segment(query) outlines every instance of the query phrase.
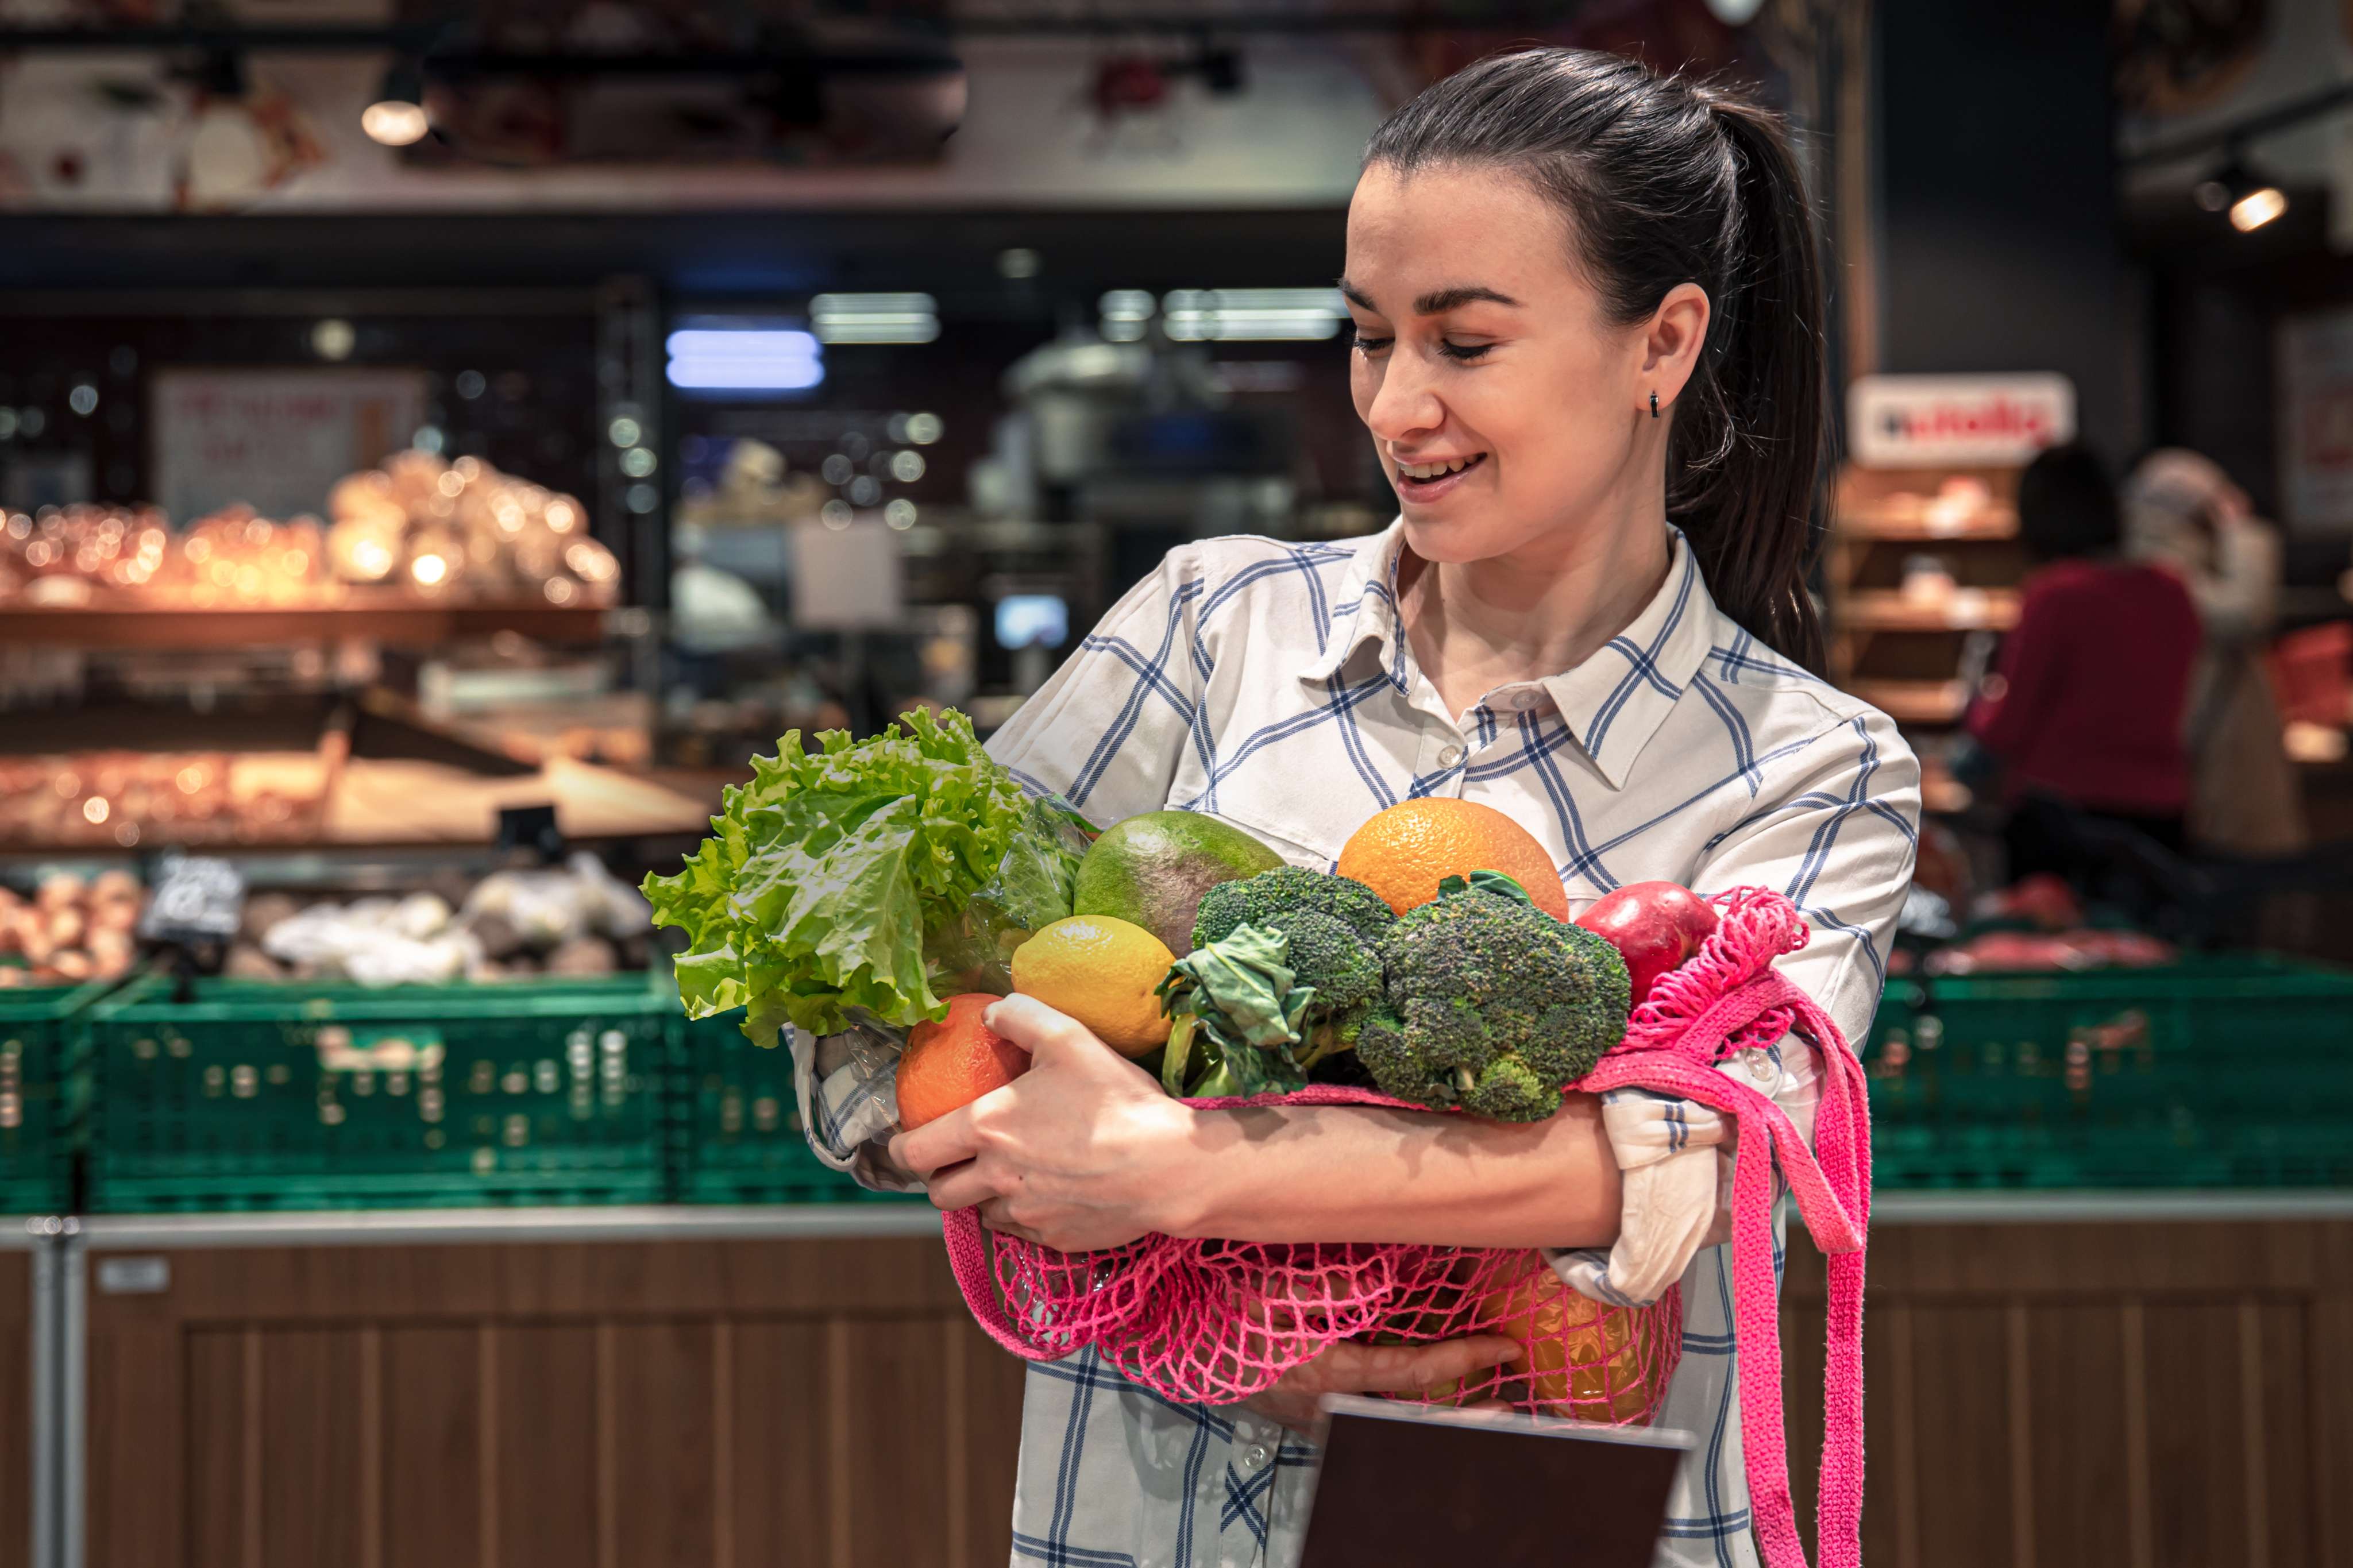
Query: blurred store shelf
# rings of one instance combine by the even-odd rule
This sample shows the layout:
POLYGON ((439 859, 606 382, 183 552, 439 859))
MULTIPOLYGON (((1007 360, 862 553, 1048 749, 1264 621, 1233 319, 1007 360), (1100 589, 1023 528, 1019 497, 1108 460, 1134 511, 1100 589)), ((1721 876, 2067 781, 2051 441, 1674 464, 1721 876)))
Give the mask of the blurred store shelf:
POLYGON ((1894 590, 1853 590, 1843 596, 1838 610, 1838 624, 1843 631, 2006 631, 2016 625, 2021 599, 2016 590, 1957 588, 1929 598, 1915 597, 1894 590))
POLYGON ((1901 724, 1948 724, 1957 721, 1967 709, 1968 695, 1967 684, 1955 680, 1864 679, 1848 682, 1848 690, 1881 710, 1901 724))
POLYGON ((2017 534, 2016 512, 2007 508, 1989 508, 1956 517, 1921 512, 1869 512, 1838 518, 1835 526, 1840 533, 1855 541, 1915 542, 2013 539, 2017 534))
POLYGON ((0 611, 0 646, 74 648, 266 648, 296 644, 358 641, 427 648, 511 631, 548 644, 596 642, 607 634, 609 611, 604 607, 530 603, 441 605, 402 602, 297 607, 257 606, 136 609, 81 607, 12 607, 0 611))

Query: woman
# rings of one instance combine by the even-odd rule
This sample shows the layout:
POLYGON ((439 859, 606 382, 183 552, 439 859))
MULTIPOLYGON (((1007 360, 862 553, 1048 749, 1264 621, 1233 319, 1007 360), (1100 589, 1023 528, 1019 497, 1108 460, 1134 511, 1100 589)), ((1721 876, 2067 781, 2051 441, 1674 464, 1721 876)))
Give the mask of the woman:
MULTIPOLYGON (((1820 638, 1802 581, 1824 434, 1820 283, 1799 175, 1772 118, 1736 99, 1599 53, 1542 48, 1488 59, 1430 89, 1376 133, 1348 219, 1354 402, 1400 500, 1401 519, 1377 537, 1330 546, 1228 538, 1181 547, 1124 600, 991 746, 1007 764, 1102 821, 1171 805, 1219 814, 1307 865, 1327 867, 1366 816, 1409 795, 1457 795, 1503 808, 1547 843, 1575 904, 1638 879, 1781 889, 1808 913, 1814 940, 1783 967, 1861 1040, 1879 996, 1885 944, 1911 872, 1917 807, 1915 762, 1885 718, 1806 674, 1820 638)), ((943 1208, 978 1205, 987 1224, 1066 1248, 1110 1245, 1152 1231, 1265 1240, 1371 1240, 1540 1247, 1588 1295, 1642 1301, 1683 1279, 1687 1346, 1662 1420, 1701 1437, 1672 1508, 1671 1558, 1694 1563, 1753 1562, 1730 1355, 1731 1295, 1715 1204, 1725 1131, 1703 1108, 1644 1096, 1573 1097, 1550 1121, 1524 1127, 1351 1107, 1194 1112, 1060 1015, 1018 996, 992 1009, 998 1027, 1034 1050, 1033 1070, 1008 1089, 890 1143, 888 1095, 833 1053, 797 1042, 819 1152, 876 1182, 912 1171, 943 1208)), ((1339 1345, 1243 1408, 1173 1406, 1086 1356, 1030 1370, 1015 1520, 1016 1559, 1082 1563, 1288 1563, 1298 1556, 1316 1394, 1425 1387, 1507 1358, 1508 1342, 1480 1339, 1412 1350, 1339 1345)), ((1816 1068, 1794 1041, 1725 1064, 1810 1124, 1816 1068)))
POLYGON ((2168 568, 2122 560, 2122 530, 2116 494, 2097 458, 2079 446, 2045 450, 2021 475, 2018 503, 2021 540, 2038 566, 2026 581, 2018 625, 2005 641, 1996 677, 1970 716, 1969 728, 1983 747, 2006 763, 2011 817, 2007 834, 2011 879, 2046 871, 2091 887, 2129 858, 2129 833, 2181 852, 2190 772, 2183 735, 2191 675, 2201 641, 2197 612, 2180 578, 2168 568))
POLYGON ((2168 447, 2150 453, 2131 471, 2121 500, 2125 551, 2129 558, 2168 568, 2181 578, 2199 614, 2205 647, 2191 682, 2188 732, 2190 775, 2188 837, 2192 844, 2209 852, 2253 857, 2294 856, 2310 846, 2296 773, 2279 742, 2283 724, 2262 656, 2275 625, 2283 567, 2281 538, 2274 525, 2255 516, 2249 498, 2217 464, 2192 451, 2168 447))

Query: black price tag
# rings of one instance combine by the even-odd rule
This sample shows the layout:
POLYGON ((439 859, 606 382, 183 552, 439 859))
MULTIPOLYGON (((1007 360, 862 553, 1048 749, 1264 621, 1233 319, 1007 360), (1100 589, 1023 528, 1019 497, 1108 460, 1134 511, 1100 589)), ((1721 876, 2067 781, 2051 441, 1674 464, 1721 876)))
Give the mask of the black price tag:
POLYGON ((140 934, 146 940, 164 942, 226 942, 238 932, 246 888, 241 872, 228 860, 172 853, 162 858, 155 868, 151 899, 140 922, 140 934))

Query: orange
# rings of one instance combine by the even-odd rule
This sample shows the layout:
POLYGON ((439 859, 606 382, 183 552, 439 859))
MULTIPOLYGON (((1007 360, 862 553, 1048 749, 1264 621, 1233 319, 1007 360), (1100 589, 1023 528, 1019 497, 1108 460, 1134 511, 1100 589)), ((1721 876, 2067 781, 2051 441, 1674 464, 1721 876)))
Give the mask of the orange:
POLYGON ((1519 882, 1538 908, 1565 921, 1570 917, 1567 900, 1553 861, 1542 844, 1504 813, 1476 802, 1436 797, 1406 801, 1375 815, 1350 837, 1338 858, 1336 872, 1369 885, 1399 914, 1436 898, 1441 879, 1482 869, 1499 871, 1519 882))
POLYGON ((1000 997, 990 993, 969 993, 950 997, 946 1019, 919 1023, 911 1029, 895 1073, 901 1128, 910 1131, 973 1101, 1018 1077, 1031 1065, 1029 1052, 986 1026, 981 1015, 1000 997))

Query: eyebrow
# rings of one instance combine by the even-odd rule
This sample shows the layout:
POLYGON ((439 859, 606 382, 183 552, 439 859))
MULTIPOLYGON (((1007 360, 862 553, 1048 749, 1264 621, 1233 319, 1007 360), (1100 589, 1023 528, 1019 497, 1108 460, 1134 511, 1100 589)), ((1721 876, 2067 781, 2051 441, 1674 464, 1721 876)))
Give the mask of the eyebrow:
MULTIPOLYGON (((1424 316, 1440 315, 1471 303, 1488 302, 1516 309, 1522 302, 1498 290, 1482 286, 1467 285, 1449 288, 1424 294, 1414 301, 1415 313, 1424 316)), ((1378 313, 1378 308, 1366 293, 1343 278, 1337 285, 1344 297, 1363 309, 1378 313)))

